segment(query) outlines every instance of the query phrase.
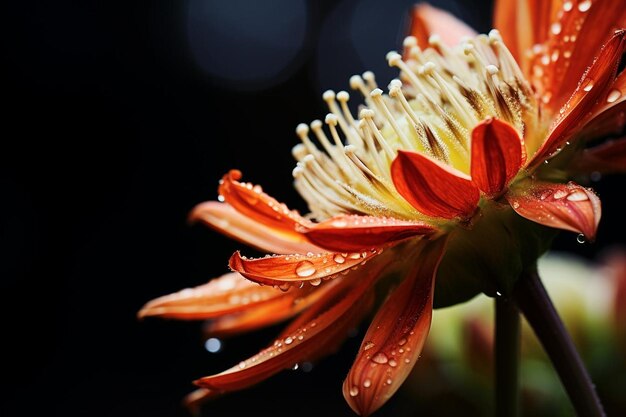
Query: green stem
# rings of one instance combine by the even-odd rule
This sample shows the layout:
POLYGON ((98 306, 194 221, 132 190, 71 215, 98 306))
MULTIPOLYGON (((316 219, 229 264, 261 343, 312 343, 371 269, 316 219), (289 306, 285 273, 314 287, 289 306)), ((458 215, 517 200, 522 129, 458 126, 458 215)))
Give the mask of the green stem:
POLYGON ((520 309, 537 336, 551 360, 572 403, 578 415, 588 417, 604 417, 605 413, 590 377, 570 337, 552 303, 550 298, 545 289, 536 270, 532 270, 522 276, 516 285, 513 295, 520 309))
POLYGON ((520 343, 520 318, 518 309, 513 300, 501 297, 495 299, 495 397, 496 417, 515 417, 519 415, 519 375, 520 343))

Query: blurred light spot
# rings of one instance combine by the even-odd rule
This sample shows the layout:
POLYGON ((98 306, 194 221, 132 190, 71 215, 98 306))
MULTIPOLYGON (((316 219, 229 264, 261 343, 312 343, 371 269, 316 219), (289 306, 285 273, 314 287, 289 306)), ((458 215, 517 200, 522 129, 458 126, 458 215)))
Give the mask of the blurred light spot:
POLYGON ((301 368, 303 372, 310 372, 313 368, 313 364, 310 362, 304 362, 301 364, 301 368))
POLYGON ((307 4, 305 0, 275 0, 269 1, 235 0, 226 1, 210 0, 191 0, 188 5, 187 24, 188 39, 193 58, 203 71, 237 89, 252 90, 267 88, 278 83, 287 77, 298 66, 297 58, 305 43, 307 24, 307 4))
POLYGON ((205 341, 205 345, 204 345, 206 350, 211 353, 216 353, 220 351, 222 347, 222 343, 220 339, 214 338, 210 338, 205 341))

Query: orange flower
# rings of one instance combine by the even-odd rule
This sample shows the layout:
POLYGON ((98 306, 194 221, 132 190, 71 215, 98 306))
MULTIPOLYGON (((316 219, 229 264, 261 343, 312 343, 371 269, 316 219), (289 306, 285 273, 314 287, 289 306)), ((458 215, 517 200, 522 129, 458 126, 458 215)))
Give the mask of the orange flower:
MULTIPOLYGON (((582 145, 596 136, 620 131, 626 86, 626 76, 617 70, 626 46, 625 31, 626 9, 619 1, 574 1, 498 1, 495 24, 501 30, 480 36, 450 15, 427 5, 418 5, 413 12, 412 36, 404 40, 404 55, 388 53, 388 63, 400 69, 400 77, 390 83, 388 95, 378 88, 372 73, 352 77, 349 85, 363 95, 366 103, 357 120, 348 107, 349 93, 328 91, 323 95, 331 112, 326 116, 327 135, 320 120, 296 128, 302 143, 293 148, 295 185, 312 212, 306 218, 265 194, 259 186, 240 182, 241 172, 232 171, 223 177, 219 189, 220 201, 199 204, 190 217, 255 248, 278 254, 251 260, 237 252, 230 259, 231 272, 202 286, 153 300, 142 309, 139 315, 210 320, 209 330, 218 336, 253 329, 299 315, 272 344, 258 354, 221 373, 195 381, 202 388, 188 399, 192 402, 249 386, 299 362, 315 359, 335 349, 347 331, 372 308, 374 284, 394 272, 404 277, 375 315, 344 384, 344 396, 355 412, 366 416, 380 407, 398 389, 419 357, 430 327, 435 276, 445 251, 468 247, 478 255, 470 261, 482 268, 497 262, 490 252, 505 248, 497 240, 480 250, 485 234, 476 230, 489 225, 514 242, 510 256, 516 259, 528 244, 523 236, 530 221, 508 225, 504 220, 519 216, 541 225, 573 231, 594 240, 601 212, 599 199, 593 192, 566 179, 573 170, 606 171, 624 170, 625 138, 584 152, 582 145)), ((466 260, 446 255, 443 262, 453 268, 466 260)), ((501 283, 481 290, 491 294, 501 283)))

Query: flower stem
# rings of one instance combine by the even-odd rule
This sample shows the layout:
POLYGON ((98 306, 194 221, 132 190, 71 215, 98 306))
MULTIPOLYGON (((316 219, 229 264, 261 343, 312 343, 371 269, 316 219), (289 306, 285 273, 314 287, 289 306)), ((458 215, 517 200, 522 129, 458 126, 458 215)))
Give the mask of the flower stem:
POLYGON ((573 405, 575 410, 579 416, 600 417, 606 416, 604 410, 588 373, 570 337, 553 305, 551 300, 544 287, 536 270, 526 272, 519 280, 514 291, 514 297, 519 307, 550 358, 573 405))
POLYGON ((513 300, 501 297, 495 299, 495 397, 496 417, 515 417, 519 415, 519 384, 520 332, 520 318, 518 309, 513 300))

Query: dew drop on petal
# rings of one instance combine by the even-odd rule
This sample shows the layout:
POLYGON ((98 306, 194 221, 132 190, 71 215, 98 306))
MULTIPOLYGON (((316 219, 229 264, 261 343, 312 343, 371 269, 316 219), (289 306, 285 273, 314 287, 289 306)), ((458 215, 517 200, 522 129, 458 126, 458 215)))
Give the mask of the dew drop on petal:
POLYGON ((322 281, 321 278, 317 278, 315 279, 311 280, 310 279, 309 284, 315 287, 320 285, 322 281))
POLYGON ((568 12, 572 10, 573 9, 573 5, 572 1, 566 1, 563 5, 563 10, 566 12, 568 12))
POLYGON ((367 342, 366 342, 363 349, 364 351, 373 348, 375 344, 373 342, 369 341, 367 342))
POLYGON ((359 390, 358 387, 354 386, 352 386, 349 391, 349 393, 351 397, 355 397, 359 394, 359 390))
POLYGON ((220 194, 221 195, 218 195, 217 199, 218 201, 223 203, 224 201, 225 203, 225 198, 224 196, 220 194))
POLYGON ((585 0, 578 4, 578 10, 581 12, 585 12, 589 10, 591 8, 592 2, 591 0, 585 0))
POLYGON ((364 379, 363 385, 365 388, 369 388, 371 385, 371 381, 370 379, 366 379, 365 381, 364 379))
POLYGON ((373 362, 380 364, 384 364, 388 362, 388 358, 385 353, 381 352, 378 352, 372 359, 373 362))
POLYGON ((295 271, 298 276, 303 277, 308 277, 312 275, 316 272, 316 270, 312 262, 308 261, 305 260, 300 262, 296 265, 296 269, 295 271))
POLYGON ((345 258, 340 254, 335 254, 335 257, 334 255, 333 259, 337 264, 343 264, 345 262, 345 258))
POLYGON ((289 344, 293 343, 293 339, 292 337, 288 337, 286 339, 285 337, 284 343, 287 345, 291 345, 289 344))
POLYGON ((514 201, 513 203, 513 207, 514 209, 518 209, 520 205, 517 201, 514 201))
POLYGON ((562 25, 558 22, 556 22, 552 24, 550 28, 552 34, 556 35, 560 34, 562 29, 562 25))
POLYGON ((331 223, 333 227, 342 228, 347 226, 347 221, 343 219, 337 219, 331 223))
POLYGON ((586 242, 585 236, 582 234, 578 234, 577 238, 576 239, 578 243, 583 244, 586 242))
POLYGON ((607 103, 613 103, 618 99, 619 99, 621 95, 621 91, 616 89, 613 89, 609 94, 606 99, 607 103))
POLYGON ((404 338, 402 338, 398 341, 398 345, 401 346, 405 344, 406 344, 407 340, 407 339, 403 337, 404 338))
POLYGON ((390 359, 388 362, 389 366, 394 367, 398 366, 397 365, 397 361, 394 359, 390 359))
POLYGON ((575 191, 567 196, 567 200, 576 202, 581 201, 585 201, 589 199, 588 195, 582 191, 575 191))
POLYGON ((245 368, 246 364, 244 361, 241 361, 238 366, 241 369, 245 368))
POLYGON ((391 385, 392 383, 393 382, 391 378, 388 378, 386 381, 387 385, 391 385))
POLYGON ((591 91, 594 85, 594 81, 591 79, 586 79, 584 83, 583 90, 587 92, 591 91))
POLYGON ((297 362, 296 365, 295 363, 291 369, 294 370, 298 370, 299 366, 299 365, 297 362))
POLYGON ((560 199, 561 199, 567 196, 568 194, 568 192, 563 190, 558 190, 554 193, 553 198, 557 200, 560 199))

